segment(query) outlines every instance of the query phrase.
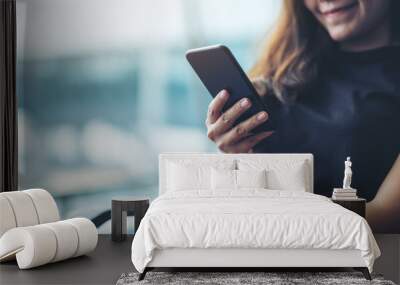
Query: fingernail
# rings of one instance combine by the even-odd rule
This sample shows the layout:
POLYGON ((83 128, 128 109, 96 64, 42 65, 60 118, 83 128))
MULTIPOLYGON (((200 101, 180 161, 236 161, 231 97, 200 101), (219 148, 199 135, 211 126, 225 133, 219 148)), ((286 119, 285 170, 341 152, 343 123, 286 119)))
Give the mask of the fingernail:
POLYGON ((222 90, 220 93, 220 97, 224 99, 228 97, 228 92, 226 90, 222 90))
POLYGON ((266 112, 262 112, 257 115, 257 120, 259 120, 260 121, 265 119, 267 115, 266 112))
POLYGON ((245 107, 249 106, 249 100, 245 98, 244 100, 243 98, 240 104, 241 107, 245 107))

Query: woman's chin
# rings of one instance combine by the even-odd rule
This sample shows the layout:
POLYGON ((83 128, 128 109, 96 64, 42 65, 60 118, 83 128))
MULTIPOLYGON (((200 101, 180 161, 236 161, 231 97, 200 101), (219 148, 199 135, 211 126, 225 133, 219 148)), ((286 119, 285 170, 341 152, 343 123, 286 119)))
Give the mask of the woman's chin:
POLYGON ((328 32, 330 36, 333 41, 339 43, 340 46, 344 49, 352 50, 357 51, 358 49, 358 43, 357 45, 358 40, 357 33, 354 32, 354 29, 343 28, 339 27, 335 27, 335 29, 330 29, 328 32))
POLYGON ((329 34, 333 41, 341 43, 340 42, 352 41, 351 40, 354 34, 350 31, 349 30, 347 25, 347 27, 343 26, 343 27, 338 26, 340 27, 335 27, 331 29, 328 30, 329 34))

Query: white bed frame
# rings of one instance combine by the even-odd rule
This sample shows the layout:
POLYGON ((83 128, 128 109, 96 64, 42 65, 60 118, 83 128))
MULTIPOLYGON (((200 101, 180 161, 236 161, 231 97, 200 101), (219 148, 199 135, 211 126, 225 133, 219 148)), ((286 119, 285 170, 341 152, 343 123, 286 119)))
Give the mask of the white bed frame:
MULTIPOLYGON (((325 267, 352 267, 363 272, 366 279, 371 280, 369 272, 359 250, 340 250, 318 249, 250 249, 246 248, 240 249, 236 248, 228 249, 193 249, 173 248, 169 249, 156 250, 152 260, 148 265, 143 273, 139 276, 139 280, 143 279, 147 271, 160 267, 165 268, 204 267, 202 268, 228 267, 241 269, 246 268, 260 268, 283 267, 288 268, 303 267, 316 267, 320 268, 325 267)), ((312 154, 216 154, 194 153, 168 153, 159 155, 159 194, 166 192, 167 178, 167 166, 169 161, 178 160, 188 160, 205 159, 211 161, 221 159, 236 160, 241 158, 254 159, 304 161, 308 164, 309 173, 308 174, 309 184, 305 191, 313 192, 313 158, 312 154)))

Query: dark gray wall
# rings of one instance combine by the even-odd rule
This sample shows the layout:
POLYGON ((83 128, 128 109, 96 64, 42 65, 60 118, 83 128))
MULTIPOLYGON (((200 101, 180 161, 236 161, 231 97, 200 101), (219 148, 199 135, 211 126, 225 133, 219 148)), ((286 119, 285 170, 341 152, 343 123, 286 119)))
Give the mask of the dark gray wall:
POLYGON ((381 251, 381 257, 377 259, 374 268, 374 272, 379 273, 384 275, 385 279, 389 279, 398 284, 400 283, 400 234, 374 234, 381 251))

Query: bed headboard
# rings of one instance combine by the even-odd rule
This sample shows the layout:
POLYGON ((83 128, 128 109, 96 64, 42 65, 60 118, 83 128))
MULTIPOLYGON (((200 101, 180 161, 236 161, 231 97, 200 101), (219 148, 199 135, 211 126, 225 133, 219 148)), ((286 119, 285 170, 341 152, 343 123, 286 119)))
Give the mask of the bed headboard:
POLYGON ((159 155, 159 193, 160 195, 166 192, 167 188, 167 180, 168 162, 180 162, 184 161, 193 162, 197 161, 201 162, 205 161, 211 164, 222 160, 227 161, 231 161, 236 165, 241 161, 260 163, 264 161, 272 165, 280 163, 287 164, 299 163, 304 162, 306 166, 305 178, 307 182, 305 187, 305 191, 313 193, 313 154, 232 154, 210 153, 163 153, 159 155))

